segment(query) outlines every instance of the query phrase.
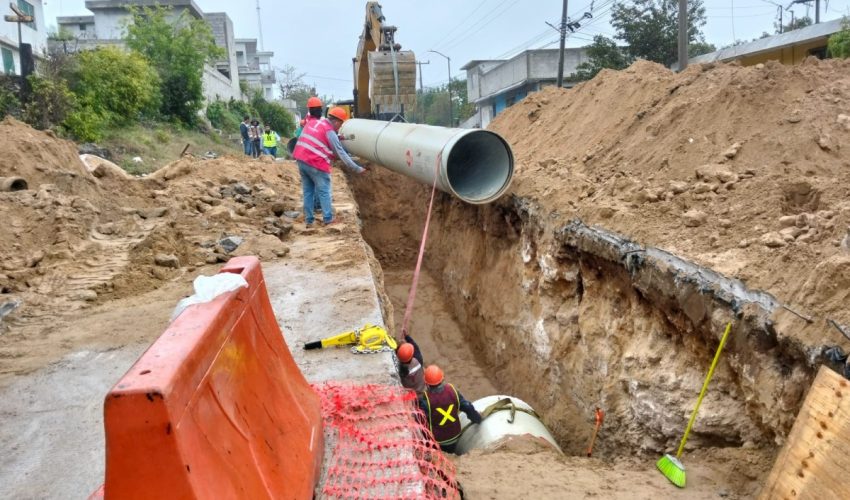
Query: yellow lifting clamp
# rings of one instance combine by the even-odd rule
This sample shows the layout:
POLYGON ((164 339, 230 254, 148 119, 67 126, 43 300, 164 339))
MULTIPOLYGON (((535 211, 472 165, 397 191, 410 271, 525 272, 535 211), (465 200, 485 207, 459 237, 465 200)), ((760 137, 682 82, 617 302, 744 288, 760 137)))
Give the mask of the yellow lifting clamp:
POLYGON ((319 349, 334 346, 341 346, 357 344, 350 349, 354 354, 374 353, 386 351, 393 351, 397 348, 397 344, 394 338, 388 334, 384 328, 366 323, 362 328, 345 332, 317 341, 307 343, 303 346, 305 350, 319 349))

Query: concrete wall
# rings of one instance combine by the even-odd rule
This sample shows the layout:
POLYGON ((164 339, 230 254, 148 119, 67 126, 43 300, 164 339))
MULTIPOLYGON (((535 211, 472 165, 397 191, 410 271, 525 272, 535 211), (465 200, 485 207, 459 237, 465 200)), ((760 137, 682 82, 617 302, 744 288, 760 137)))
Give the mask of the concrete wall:
POLYGON ((226 101, 232 99, 237 100, 241 100, 241 94, 237 84, 234 89, 233 81, 223 75, 217 69, 205 64, 203 76, 203 91, 206 102, 217 100, 221 100, 226 101))
POLYGON ((210 13, 204 14, 204 18, 211 27, 217 45, 225 50, 225 56, 221 61, 216 61, 215 66, 218 70, 225 72, 230 79, 231 92, 237 96, 239 95, 238 65, 236 58, 236 46, 232 21, 226 13, 210 13))
MULTIPOLYGON (((33 8, 34 20, 33 27, 26 24, 21 25, 21 34, 22 42, 31 44, 34 56, 38 58, 44 56, 47 48, 47 30, 44 17, 42 1, 38 0, 29 0, 28 2, 33 8)), ((17 23, 13 23, 0 21, 0 45, 11 52, 14 60, 14 74, 20 74, 20 63, 18 49, 18 44, 17 23)), ((7 2, 3 10, 4 14, 12 14, 7 2)), ((0 60, 0 72, 3 72, 2 60, 0 60)), ((18 4, 17 0, 12 0, 12 3, 18 4)))
POLYGON ((57 18, 57 24, 60 31, 66 31, 77 39, 94 39, 96 35, 94 16, 68 16, 57 18))
MULTIPOLYGON (((535 51, 529 51, 529 77, 533 79, 557 79, 557 72, 559 55, 557 50, 539 50, 535 51)), ((564 72, 563 74, 565 78, 576 71, 577 66, 588 59, 584 48, 565 49, 564 60, 564 72)))

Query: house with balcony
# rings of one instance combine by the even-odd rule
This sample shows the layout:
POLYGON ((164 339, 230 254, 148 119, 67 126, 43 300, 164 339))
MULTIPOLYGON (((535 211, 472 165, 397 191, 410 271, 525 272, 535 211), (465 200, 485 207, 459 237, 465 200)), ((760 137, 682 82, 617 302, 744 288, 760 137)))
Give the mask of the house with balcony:
POLYGON ((245 82, 249 89, 259 89, 266 100, 273 100, 275 91, 276 75, 270 61, 275 52, 267 51, 258 51, 257 39, 236 39, 236 59, 238 67, 239 80, 245 82))
MULTIPOLYGON (((46 23, 44 17, 42 1, 28 0, 14 0, 10 1, 24 14, 33 16, 33 22, 21 24, 21 42, 32 46, 33 54, 37 61, 45 56, 48 44, 46 23)), ((19 75, 21 72, 18 33, 18 23, 3 21, 0 25, 0 58, 2 58, 2 73, 7 74, 19 75)), ((5 15, 14 15, 14 13, 6 3, 3 9, 5 15)))

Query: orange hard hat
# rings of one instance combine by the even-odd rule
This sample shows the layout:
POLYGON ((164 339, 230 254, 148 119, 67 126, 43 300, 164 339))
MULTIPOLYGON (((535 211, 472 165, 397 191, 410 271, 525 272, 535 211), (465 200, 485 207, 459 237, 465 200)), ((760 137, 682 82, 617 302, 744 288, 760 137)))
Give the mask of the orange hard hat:
POLYGON ((333 107, 328 111, 328 115, 336 118, 343 122, 348 119, 348 114, 344 108, 340 107, 333 107))
POLYGON ((424 376, 426 384, 432 386, 436 386, 443 382, 444 376, 442 369, 435 365, 431 365, 426 368, 424 376))
POLYGON ((317 97, 314 96, 307 99, 307 107, 309 108, 322 107, 323 105, 321 100, 317 97))
POLYGON ((408 343, 404 343, 399 346, 397 353, 398 358, 400 362, 406 363, 410 362, 413 357, 414 353, 414 348, 412 344, 408 343))

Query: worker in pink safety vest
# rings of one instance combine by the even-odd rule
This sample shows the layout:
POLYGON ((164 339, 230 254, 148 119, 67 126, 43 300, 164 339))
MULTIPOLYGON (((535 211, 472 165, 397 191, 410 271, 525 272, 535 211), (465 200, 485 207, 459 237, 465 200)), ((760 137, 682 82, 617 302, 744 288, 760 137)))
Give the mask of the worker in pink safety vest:
POLYGON ((344 121, 348 119, 347 113, 343 108, 335 107, 328 110, 328 118, 308 119, 295 146, 293 156, 297 162, 302 181, 303 203, 306 227, 311 228, 314 221, 313 206, 317 195, 322 208, 323 223, 327 225, 336 223, 331 201, 331 171, 332 161, 335 156, 341 159, 345 165, 356 173, 363 174, 369 170, 353 161, 340 142, 338 132, 344 121))

